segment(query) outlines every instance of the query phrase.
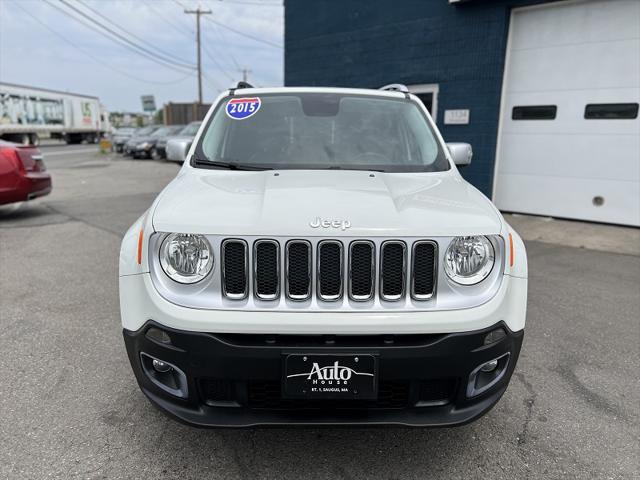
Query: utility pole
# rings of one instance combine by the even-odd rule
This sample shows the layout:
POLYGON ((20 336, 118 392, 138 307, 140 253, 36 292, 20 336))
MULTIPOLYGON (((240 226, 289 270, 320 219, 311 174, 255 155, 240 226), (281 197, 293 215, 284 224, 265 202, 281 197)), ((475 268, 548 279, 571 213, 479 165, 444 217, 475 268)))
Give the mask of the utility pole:
POLYGON ((184 10, 185 14, 196 14, 196 29, 197 33, 196 37, 197 43, 197 59, 198 81, 198 103, 202 105, 202 81, 201 58, 201 46, 200 23, 200 19, 201 15, 211 14, 213 12, 210 10, 203 10, 199 7, 195 10, 184 10))
POLYGON ((246 68, 243 68, 239 70, 242 74, 243 78, 243 81, 246 83, 248 80, 248 74, 252 72, 251 70, 246 68))

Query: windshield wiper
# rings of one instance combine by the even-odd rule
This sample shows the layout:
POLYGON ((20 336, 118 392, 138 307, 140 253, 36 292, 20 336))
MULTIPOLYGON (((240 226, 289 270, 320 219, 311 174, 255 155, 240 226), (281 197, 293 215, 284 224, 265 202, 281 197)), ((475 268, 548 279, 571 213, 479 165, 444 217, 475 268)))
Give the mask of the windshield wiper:
POLYGON ((213 169, 220 169, 220 168, 232 170, 247 171, 253 171, 272 170, 272 168, 255 165, 245 164, 233 161, 215 161, 207 160, 199 158, 194 155, 192 158, 192 165, 198 167, 213 169))
POLYGON ((362 171, 370 171, 381 172, 385 172, 385 170, 381 169, 364 168, 350 167, 344 167, 337 165, 333 165, 325 168, 323 169, 330 170, 341 170, 362 171))

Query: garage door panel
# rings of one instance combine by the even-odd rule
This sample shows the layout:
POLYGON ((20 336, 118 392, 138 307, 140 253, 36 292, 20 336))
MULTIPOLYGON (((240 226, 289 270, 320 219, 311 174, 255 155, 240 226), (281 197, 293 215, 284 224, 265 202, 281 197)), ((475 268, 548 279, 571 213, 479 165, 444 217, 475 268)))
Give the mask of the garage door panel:
POLYGON ((569 140, 566 135, 527 135, 505 134, 504 147, 501 152, 502 161, 499 166, 499 175, 512 174, 550 176, 563 176, 568 178, 601 179, 640 182, 640 138, 636 136, 620 136, 614 143, 609 136, 574 135, 569 140), (627 154, 630 150, 639 153, 635 158, 627 154))
MULTIPOLYGON (((497 150, 494 197, 497 206, 503 210, 640 226, 640 119, 585 119, 585 107, 590 104, 640 103, 640 0, 585 0, 570 1, 514 10, 511 19, 501 106, 501 123, 497 150), (512 120, 513 106, 556 106, 555 118, 512 120)), ((520 111, 532 115, 534 111, 520 111)))
POLYGON ((640 3, 636 0, 602 0, 587 2, 577 5, 573 2, 555 5, 550 8, 537 8, 519 11, 523 14, 514 15, 511 25, 512 32, 511 45, 513 51, 528 49, 589 42, 603 42, 628 38, 637 38, 638 30, 637 20, 640 16, 640 3))
POLYGON ((509 92, 532 92, 544 90, 567 90, 569 82, 572 89, 599 88, 619 88, 632 87, 637 84, 640 68, 640 40, 624 40, 608 43, 581 44, 513 52, 510 59, 509 74, 513 80, 509 85, 509 92), (596 63, 593 58, 599 59, 596 63))
POLYGON ((502 129, 504 133, 567 134, 578 134, 601 135, 606 134, 638 136, 640 131, 640 115, 637 119, 611 120, 592 120, 584 121, 585 105, 593 104, 640 103, 640 91, 637 87, 623 89, 594 89, 508 94, 504 99, 504 115, 502 129), (532 105, 557 105, 556 119, 547 121, 533 120, 512 120, 512 108, 518 106, 530 106, 532 105))
POLYGON ((542 177, 527 175, 504 175, 503 179, 496 191, 496 196, 509 200, 501 206, 502 210, 507 211, 595 221, 640 226, 640 187, 638 183, 587 179, 568 179, 564 177, 542 177), (593 205, 595 197, 603 197, 604 203, 600 206, 593 205))

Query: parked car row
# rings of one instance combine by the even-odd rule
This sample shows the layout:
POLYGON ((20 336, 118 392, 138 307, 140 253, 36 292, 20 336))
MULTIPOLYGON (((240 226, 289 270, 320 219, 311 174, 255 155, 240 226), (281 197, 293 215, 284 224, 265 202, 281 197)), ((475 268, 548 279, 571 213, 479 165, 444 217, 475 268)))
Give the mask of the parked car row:
MULTIPOLYGON (((18 144, 0 140, 0 205, 26 201, 49 194, 52 189, 51 175, 46 170, 41 152, 36 146, 18 144)), ((141 128, 126 127, 120 128, 114 131, 111 138, 113 151, 137 158, 166 159, 170 161, 180 162, 184 161, 195 136, 202 122, 193 122, 186 125, 152 125, 141 128)))
POLYGON ((187 125, 151 125, 140 128, 125 127, 117 129, 112 136, 112 150, 134 158, 140 158, 165 159, 170 161, 181 162, 185 159, 192 142, 202 122, 192 122, 187 125))

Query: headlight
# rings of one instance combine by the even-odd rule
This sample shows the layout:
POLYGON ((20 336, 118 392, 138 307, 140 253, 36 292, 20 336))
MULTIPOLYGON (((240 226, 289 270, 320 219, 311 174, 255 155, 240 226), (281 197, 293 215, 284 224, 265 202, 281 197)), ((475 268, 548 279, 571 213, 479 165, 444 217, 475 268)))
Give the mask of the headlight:
POLYGON ((151 146, 152 145, 148 142, 144 142, 137 145, 137 148, 146 150, 150 148, 151 146))
POLYGON ((160 263, 165 273, 173 280, 180 283, 190 284, 198 282, 207 276, 213 268, 214 261, 211 246, 205 237, 201 235, 173 233, 167 236, 162 243, 160 250, 160 263))
POLYGON ((463 237, 455 237, 451 242, 445 254, 445 271, 448 277, 455 282, 462 285, 471 285, 476 284, 483 280, 488 276, 492 269, 495 261, 495 254, 493 244, 484 236, 465 236, 463 237))

